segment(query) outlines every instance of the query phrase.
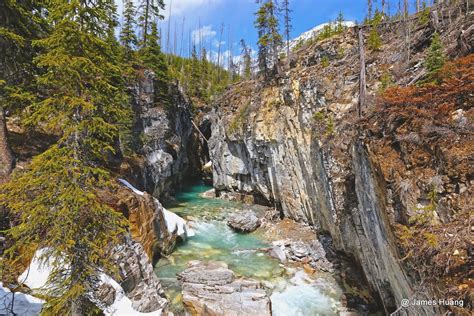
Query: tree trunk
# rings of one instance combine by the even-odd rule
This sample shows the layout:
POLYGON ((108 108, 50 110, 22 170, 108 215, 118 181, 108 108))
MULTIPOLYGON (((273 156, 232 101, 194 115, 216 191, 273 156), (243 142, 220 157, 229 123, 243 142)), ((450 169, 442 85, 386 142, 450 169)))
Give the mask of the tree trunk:
POLYGON ((7 134, 6 119, 4 111, 2 107, 0 107, 0 183, 4 182, 13 169, 14 165, 14 161, 13 156, 8 143, 7 134))
POLYGON ((367 87, 366 89, 366 71, 365 56, 364 43, 363 32, 362 27, 358 27, 359 50, 360 60, 360 73, 359 82, 360 86, 358 106, 358 116, 361 117, 362 112, 362 108, 366 107, 365 106, 366 100, 367 87))

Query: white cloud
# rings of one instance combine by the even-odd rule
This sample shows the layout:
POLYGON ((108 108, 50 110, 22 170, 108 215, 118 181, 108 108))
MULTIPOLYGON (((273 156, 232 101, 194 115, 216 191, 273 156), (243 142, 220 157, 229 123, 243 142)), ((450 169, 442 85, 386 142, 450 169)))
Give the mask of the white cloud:
POLYGON ((199 44, 201 40, 204 42, 209 38, 213 38, 216 36, 217 32, 212 29, 212 25, 209 25, 196 29, 191 32, 191 36, 194 44, 199 44))

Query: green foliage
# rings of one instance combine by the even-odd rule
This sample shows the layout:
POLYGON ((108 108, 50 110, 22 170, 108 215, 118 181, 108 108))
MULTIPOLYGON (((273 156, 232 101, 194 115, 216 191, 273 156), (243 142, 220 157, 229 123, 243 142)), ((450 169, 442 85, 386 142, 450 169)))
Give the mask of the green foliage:
POLYGON ((380 88, 380 92, 382 92, 386 90, 388 88, 394 85, 394 83, 392 77, 389 72, 384 72, 381 77, 380 80, 381 84, 380 88))
POLYGON ((370 31, 368 39, 368 48, 373 51, 379 50, 382 44, 382 41, 380 36, 378 32, 378 28, 382 21, 383 21, 384 15, 383 13, 377 10, 376 10, 375 14, 373 18, 366 21, 366 24, 370 25, 370 31))
POLYGON ((343 46, 339 46, 337 54, 337 58, 340 59, 342 59, 343 58, 345 54, 345 50, 343 46))
POLYGON ((318 124, 316 125, 322 125, 325 137, 328 137, 334 134, 335 129, 335 125, 333 117, 330 115, 326 115, 324 112, 320 111, 316 111, 313 116, 313 120, 318 124))
POLYGON ((123 23, 120 34, 120 40, 124 50, 125 60, 128 61, 132 60, 133 51, 138 43, 137 37, 135 33, 136 22, 135 18, 136 9, 132 0, 124 0, 123 19, 123 23))
POLYGON ((156 23, 151 23, 151 32, 148 37, 147 43, 139 52, 140 59, 145 67, 152 70, 155 74, 154 85, 155 95, 155 104, 165 106, 169 105, 169 77, 168 68, 165 60, 165 56, 162 52, 159 43, 159 37, 156 23))
POLYGON ((408 219, 410 224, 423 225, 430 223, 433 220, 434 216, 434 212, 436 211, 437 207, 437 193, 434 187, 433 188, 428 194, 427 197, 430 203, 425 206, 420 207, 416 209, 416 214, 412 216, 408 219))
POLYGON ((319 111, 318 111, 314 113, 313 118, 316 121, 320 121, 320 122, 324 120, 325 118, 325 116, 323 112, 319 111))
POLYGON ((47 298, 46 312, 56 315, 69 315, 74 305, 81 301, 91 289, 95 279, 102 270, 113 274, 115 268, 108 256, 109 251, 123 232, 124 222, 123 217, 100 199, 97 193, 110 187, 110 177, 104 166, 111 155, 115 153, 114 145, 120 134, 122 123, 131 117, 122 74, 114 42, 110 36, 115 25, 114 1, 103 1, 100 6, 89 7, 85 2, 74 1, 50 0, 48 8, 48 21, 54 27, 49 35, 33 43, 43 52, 35 58, 36 65, 46 71, 37 77, 36 83, 42 93, 27 109, 29 115, 26 124, 53 132, 59 136, 59 141, 43 153, 35 157, 27 168, 14 174, 12 180, 1 187, 0 203, 14 213, 19 223, 7 232, 14 243, 8 251, 11 260, 25 260, 30 254, 22 251, 23 247, 45 249, 43 259, 49 258, 53 260, 51 274, 47 285, 42 292, 47 298))
POLYGON ((321 63, 322 67, 324 67, 325 68, 329 66, 329 63, 330 61, 328 56, 323 56, 321 59, 321 63))
POLYGON ((137 10, 139 14, 138 21, 139 26, 141 30, 143 37, 141 40, 141 46, 145 46, 147 42, 148 38, 146 37, 151 33, 152 23, 156 21, 156 19, 161 20, 165 17, 160 13, 165 10, 165 5, 164 0, 140 0, 138 4, 137 10))
POLYGON ((419 14, 419 20, 418 20, 420 25, 424 26, 428 25, 428 24, 430 20, 430 11, 431 13, 429 6, 428 8, 425 2, 423 4, 423 8, 419 14))
POLYGON ((230 72, 205 59, 203 53, 199 59, 195 48, 191 58, 184 58, 179 56, 171 55, 167 56, 169 62, 168 69, 170 80, 178 80, 189 96, 196 99, 197 103, 203 102, 207 103, 211 102, 213 96, 217 95, 225 89, 234 80, 239 80, 239 76, 231 76, 230 72))
POLYGON ((233 134, 239 130, 241 129, 245 122, 250 108, 250 103, 248 103, 240 107, 238 111, 232 119, 230 123, 227 131, 229 134, 233 134))
POLYGON ((48 31, 43 15, 41 13, 42 3, 36 0, 20 1, 0 1, 0 77, 5 82, 0 85, 0 111, 3 109, 8 109, 10 113, 23 109, 31 101, 33 88, 31 84, 38 70, 32 64, 32 60, 37 53, 37 49, 31 45, 32 40, 37 39, 48 31))
POLYGON ((278 62, 278 56, 279 50, 283 43, 283 39, 279 31, 279 25, 276 13, 277 9, 274 0, 263 0, 256 14, 257 18, 254 24, 258 31, 258 61, 260 72, 266 77, 270 76, 269 65, 277 66, 278 62))
POLYGON ((380 36, 377 31, 375 27, 371 28, 368 39, 368 48, 373 51, 379 50, 382 44, 380 36))
POLYGON ((445 65, 446 59, 443 50, 443 46, 439 34, 435 32, 432 39, 424 65, 428 72, 428 77, 431 81, 435 80, 436 73, 445 65))
POLYGON ((334 134, 335 127, 334 120, 332 116, 329 116, 326 121, 326 130, 325 135, 326 137, 330 136, 334 134))

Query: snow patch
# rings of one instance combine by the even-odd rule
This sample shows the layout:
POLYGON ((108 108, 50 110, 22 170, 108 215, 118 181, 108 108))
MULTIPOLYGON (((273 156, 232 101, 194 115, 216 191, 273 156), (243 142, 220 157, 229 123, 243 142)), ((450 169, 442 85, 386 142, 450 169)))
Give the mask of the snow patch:
POLYGON ((101 274, 101 282, 109 284, 115 289, 116 293, 114 302, 109 306, 104 309, 104 314, 108 316, 115 315, 119 316, 126 315, 139 315, 158 316, 162 316, 162 310, 158 310, 153 312, 145 313, 139 312, 133 309, 132 305, 132 301, 127 297, 122 287, 114 280, 106 274, 101 274))
POLYGON ((40 259, 46 251, 48 249, 40 249, 36 251, 36 252, 30 264, 29 268, 24 271, 18 278, 18 282, 27 286, 31 289, 37 289, 44 288, 48 280, 50 274, 51 268, 50 268, 54 258, 49 258, 44 260, 40 260, 40 259))
MULTIPOLYGON (((185 220, 176 214, 172 212, 167 210, 163 207, 162 208, 163 212, 163 216, 165 220, 167 227, 168 231, 172 234, 176 229, 177 235, 184 239, 187 237, 191 237, 194 236, 194 231, 188 228, 186 224, 186 220, 185 220)), ((136 194, 143 196, 145 193, 137 189, 127 181, 120 178, 117 180, 130 189, 136 194)), ((154 199, 155 205, 157 206, 161 203, 155 198, 154 199)))
POLYGON ((132 190, 135 194, 142 196, 144 195, 144 192, 141 191, 137 189, 127 181, 121 178, 120 178, 117 180, 128 188, 132 190))
POLYGON ((0 282, 0 315, 11 315, 12 309, 12 302, 13 304, 13 313, 17 315, 28 316, 35 316, 39 314, 45 301, 27 294, 16 292, 18 293, 12 293, 9 288, 4 287, 2 282, 0 282))
MULTIPOLYGON (((324 23, 317 26, 303 33, 290 41, 290 49, 292 49, 301 42, 304 42, 316 36, 323 30, 325 26, 330 25, 334 27, 338 24, 333 22, 331 23, 324 23)), ((347 28, 352 27, 356 25, 355 22, 351 21, 343 21, 342 23, 343 27, 347 28)))

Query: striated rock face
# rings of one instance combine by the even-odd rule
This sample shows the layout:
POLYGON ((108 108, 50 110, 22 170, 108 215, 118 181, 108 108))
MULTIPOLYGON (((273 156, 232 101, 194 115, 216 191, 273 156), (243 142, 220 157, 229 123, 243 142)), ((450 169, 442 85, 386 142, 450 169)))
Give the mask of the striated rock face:
MULTIPOLYGON (((145 313, 159 310, 165 308, 168 303, 163 289, 143 248, 138 242, 134 241, 130 238, 126 238, 125 242, 114 249, 113 258, 117 263, 122 281, 120 284, 126 295, 132 302, 132 306, 134 310, 145 313)), ((106 301, 113 301, 113 298, 106 296, 106 301)))
MULTIPOLYGON (((393 228, 408 218, 406 205, 414 205, 413 201, 423 201, 430 179, 418 181, 410 170, 413 165, 404 153, 399 153, 393 142, 385 144, 385 151, 380 148, 380 141, 358 128, 356 107, 358 98, 358 47, 354 30, 348 30, 343 36, 321 42, 296 53, 291 68, 274 85, 260 86, 254 82, 238 83, 220 99, 214 111, 212 121, 212 136, 208 143, 212 162, 214 186, 219 194, 246 194, 278 207, 284 216, 313 225, 321 233, 329 233, 336 249, 354 257, 361 267, 373 291, 378 294, 387 312, 392 312, 398 308, 402 299, 412 297, 419 291, 430 294, 430 290, 418 285, 417 280, 408 276, 399 254, 393 228), (416 193, 408 198, 399 188, 403 178, 407 179, 416 193), (327 67, 320 62, 324 56, 330 61, 327 67), (377 147, 377 153, 372 152, 371 147, 377 147), (390 163, 384 163, 384 159, 392 159, 390 163)), ((383 53, 369 52, 367 58, 369 108, 363 109, 364 114, 371 112, 370 107, 387 67, 392 79, 399 84, 408 83, 423 76, 422 62, 429 39, 434 30, 431 24, 426 26, 416 25, 411 36, 413 50, 409 65, 399 51, 404 44, 404 37, 388 28, 382 33, 383 53)), ((473 16, 458 17, 453 14, 453 23, 442 22, 437 27, 448 48, 447 53, 454 57, 458 54, 449 40, 462 30, 472 28, 473 16)), ((445 191, 450 186, 462 188, 464 196, 471 186, 465 174, 447 175, 451 172, 446 169, 445 191)), ((456 214, 456 207, 445 202, 445 214, 456 214)), ((441 172, 441 168, 424 165, 425 170, 441 172)), ((451 164, 445 155, 437 165, 451 164)), ((451 190, 452 199, 458 201, 455 190, 451 190)), ((434 313, 433 307, 426 307, 426 313, 434 313)), ((276 256, 283 257, 281 252, 276 256)))
POLYGON ((124 187, 120 187, 116 194, 117 199, 116 204, 118 209, 122 211, 126 216, 130 224, 130 233, 133 239, 143 245, 145 252, 150 260, 160 256, 162 254, 167 254, 172 251, 178 238, 177 232, 170 233, 168 229, 164 214, 164 209, 158 201, 148 193, 144 192, 137 194, 124 187))
POLYGON ((259 281, 244 279, 236 279, 234 273, 222 262, 209 262, 205 263, 198 261, 191 261, 187 269, 178 275, 178 280, 182 283, 183 302, 187 311, 192 315, 217 315, 221 316, 246 315, 271 315, 270 300, 266 293, 261 287, 259 281))
POLYGON ((188 175, 194 170, 200 170, 195 147, 195 138, 191 120, 190 105, 180 90, 174 86, 170 87, 171 100, 169 105, 155 104, 154 97, 154 73, 145 69, 139 84, 135 87, 133 107, 135 112, 134 135, 134 145, 138 153, 145 158, 144 165, 135 176, 140 186, 157 198, 166 193, 171 192, 172 188, 181 183, 184 177, 188 175))
POLYGON ((235 213, 230 215, 227 221, 228 226, 238 231, 246 233, 252 232, 256 230, 260 225, 260 220, 252 210, 246 210, 235 213))

